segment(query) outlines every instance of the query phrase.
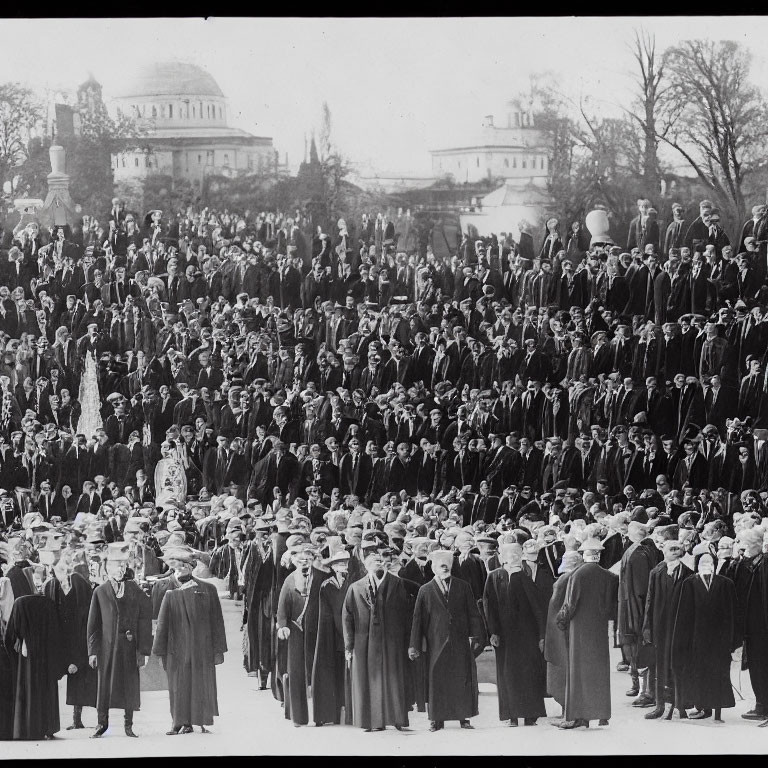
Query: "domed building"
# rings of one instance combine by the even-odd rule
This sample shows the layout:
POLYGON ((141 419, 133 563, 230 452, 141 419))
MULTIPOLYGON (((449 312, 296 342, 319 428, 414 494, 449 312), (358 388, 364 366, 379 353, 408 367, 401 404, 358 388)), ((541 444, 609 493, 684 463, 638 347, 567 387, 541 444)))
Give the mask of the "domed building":
POLYGON ((276 176, 278 172, 278 157, 270 137, 259 137, 228 125, 228 106, 226 97, 213 77, 198 65, 179 61, 145 63, 113 96, 112 101, 118 112, 135 119, 144 131, 140 141, 141 147, 113 156, 114 177, 117 183, 136 181, 153 174, 171 175, 176 180, 188 179, 198 187, 205 176, 214 174, 228 176, 247 175, 276 176))

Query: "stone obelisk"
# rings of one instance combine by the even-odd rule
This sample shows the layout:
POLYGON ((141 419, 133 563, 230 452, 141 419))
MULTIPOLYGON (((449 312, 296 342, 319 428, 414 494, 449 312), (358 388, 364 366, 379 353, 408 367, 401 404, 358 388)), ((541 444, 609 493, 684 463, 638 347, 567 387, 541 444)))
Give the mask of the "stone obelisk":
POLYGON ((75 222, 75 214, 74 205, 69 190, 70 177, 65 173, 65 148, 59 145, 52 145, 49 149, 49 155, 52 169, 47 178, 48 192, 39 216, 41 225, 49 227, 60 225, 67 225, 72 226, 75 222))

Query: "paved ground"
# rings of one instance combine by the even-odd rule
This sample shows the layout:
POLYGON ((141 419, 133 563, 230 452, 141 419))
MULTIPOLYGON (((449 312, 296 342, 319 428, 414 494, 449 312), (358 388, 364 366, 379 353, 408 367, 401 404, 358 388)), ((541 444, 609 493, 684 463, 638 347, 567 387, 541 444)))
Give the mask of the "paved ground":
MULTIPOLYGON (((164 734, 171 725, 167 691, 143 691, 141 711, 136 713, 134 727, 140 738, 131 740, 123 735, 121 711, 112 711, 112 727, 101 740, 90 740, 92 729, 60 732, 57 740, 45 742, 6 742, 3 746, 3 758, 130 757, 188 755, 325 754, 366 755, 537 754, 630 754, 669 753, 693 754, 746 752, 764 753, 768 744, 768 729, 757 729, 755 723, 741 719, 740 714, 752 707, 752 696, 747 672, 739 674, 734 663, 732 679, 741 688, 745 701, 738 700, 735 709, 724 710, 725 725, 716 725, 711 721, 645 721, 642 715, 649 710, 635 710, 625 695, 630 680, 626 673, 612 672, 613 712, 609 727, 567 732, 556 729, 548 721, 540 720, 538 727, 511 729, 499 721, 494 684, 481 683, 480 715, 472 720, 477 730, 464 732, 451 722, 441 733, 429 733, 426 714, 412 713, 410 733, 400 733, 392 729, 378 733, 365 733, 350 726, 293 727, 269 691, 258 691, 256 679, 247 677, 242 666, 239 606, 222 599, 229 647, 224 664, 218 667, 219 715, 211 733, 169 737, 164 734)), ((64 704, 64 682, 60 683, 62 727, 71 722, 71 708, 64 704)), ((479 680, 492 678, 489 652, 481 659, 479 680)), ((96 710, 85 709, 83 719, 87 726, 95 726, 96 710)), ((551 718, 559 714, 559 706, 551 699, 546 699, 547 711, 551 718)))

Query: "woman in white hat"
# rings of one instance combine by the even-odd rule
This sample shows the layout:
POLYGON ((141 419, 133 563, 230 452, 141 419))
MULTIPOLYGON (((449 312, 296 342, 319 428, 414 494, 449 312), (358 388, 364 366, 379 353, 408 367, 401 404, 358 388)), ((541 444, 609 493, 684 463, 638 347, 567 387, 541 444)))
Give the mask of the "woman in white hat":
POLYGON ((215 665, 222 664, 227 647, 223 616, 217 590, 213 585, 193 577, 192 573, 199 555, 187 545, 165 551, 164 560, 173 571, 173 577, 178 586, 166 591, 159 614, 152 653, 160 657, 168 676, 172 728, 166 735, 190 734, 196 724, 204 732, 218 714, 215 665))
POLYGON ((320 589, 317 640, 311 679, 311 686, 313 694, 313 710, 316 723, 340 723, 342 706, 345 710, 345 724, 352 724, 351 692, 344 654, 344 641, 342 625, 342 612, 345 598, 351 583, 348 572, 350 555, 346 550, 340 549, 323 562, 332 570, 332 576, 323 582, 320 589))

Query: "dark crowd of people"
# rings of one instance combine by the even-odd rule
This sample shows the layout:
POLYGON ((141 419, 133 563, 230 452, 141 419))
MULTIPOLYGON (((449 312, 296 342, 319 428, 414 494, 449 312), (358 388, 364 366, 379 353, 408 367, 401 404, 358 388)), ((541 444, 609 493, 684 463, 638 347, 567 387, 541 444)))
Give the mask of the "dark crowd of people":
POLYGON ((768 724, 768 565, 764 552, 768 491, 768 207, 759 205, 732 244, 709 200, 689 224, 680 205, 663 234, 649 200, 639 200, 626 248, 574 221, 565 235, 552 217, 539 244, 523 221, 516 236, 464 237, 455 252, 444 252, 417 232, 409 211, 338 222, 327 234, 302 215, 204 210, 131 214, 117 198, 105 216, 47 230, 24 220, 0 237, 0 631, 0 739, 52 739, 60 729, 57 682, 65 676, 73 729, 83 728, 83 707, 97 709, 96 738, 108 732, 110 709, 123 709, 125 734, 133 737, 133 712, 140 708, 140 667, 159 656, 168 681, 173 736, 207 728, 217 714, 216 669, 227 649, 221 605, 209 578, 224 579, 230 598, 242 602, 244 671, 272 693, 295 726, 345 723, 370 731, 409 728, 409 711, 427 711, 432 732, 454 721, 467 730, 478 711, 477 659, 489 646, 495 655, 500 720, 536 726, 550 696, 562 706, 561 729, 607 725, 611 716, 610 646, 620 647, 633 704, 648 718, 715 719, 735 703, 729 672, 734 658, 749 674, 756 705, 742 717, 768 724))

